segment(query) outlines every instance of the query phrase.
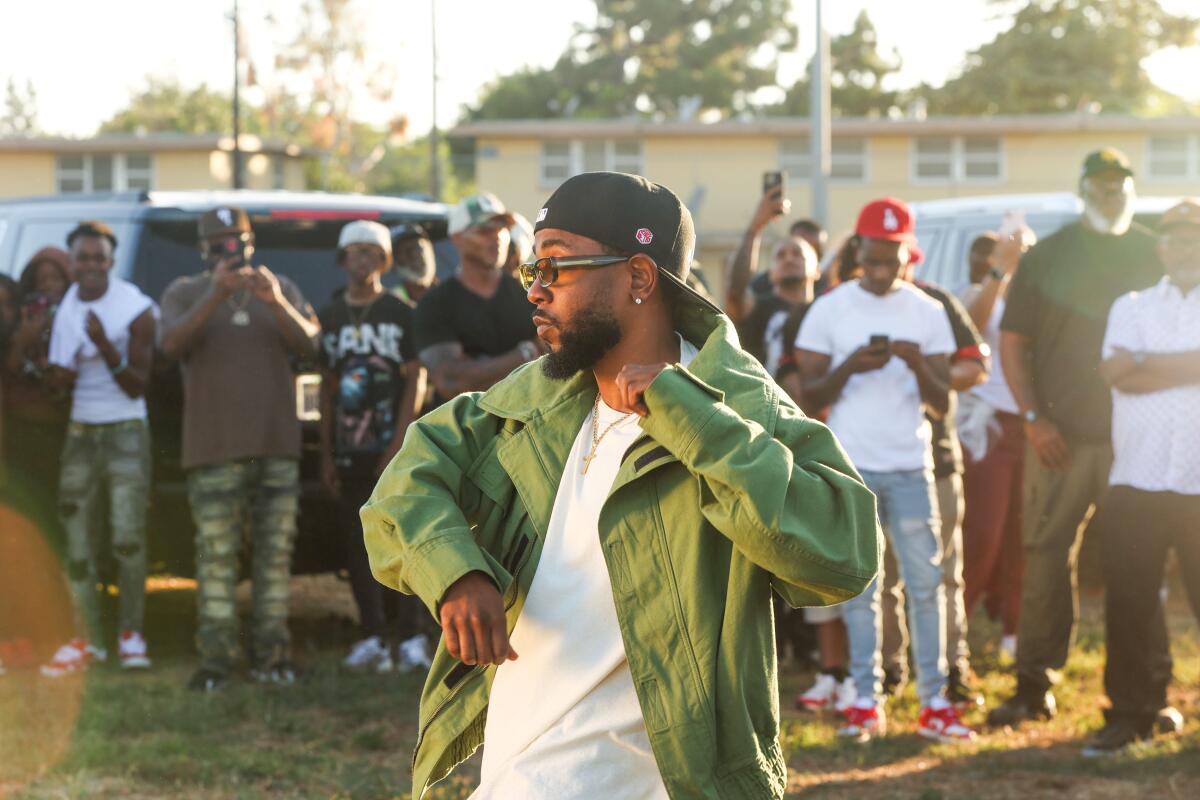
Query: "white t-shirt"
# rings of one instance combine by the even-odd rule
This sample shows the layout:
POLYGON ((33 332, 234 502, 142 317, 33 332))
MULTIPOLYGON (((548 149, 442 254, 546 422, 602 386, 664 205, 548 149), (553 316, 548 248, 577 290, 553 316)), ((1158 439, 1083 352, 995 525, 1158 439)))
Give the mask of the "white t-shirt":
MULTIPOLYGON (((1011 414, 1019 414, 1019 409, 1007 384, 1001 358, 999 324, 1006 306, 1006 298, 1001 296, 996 298, 991 315, 982 333, 991 351, 991 368, 985 382, 971 389, 970 393, 995 409, 1011 414)), ((964 292, 962 298, 964 305, 970 305, 979 294, 979 285, 972 285, 964 292)))
MULTIPOLYGON (((651 749, 631 676, 616 615, 609 575, 599 542, 598 519, 628 447, 642 434, 636 415, 626 416, 599 403, 599 433, 616 423, 601 440, 585 475, 582 471, 584 459, 592 450, 592 413, 584 420, 565 465, 536 574, 510 640, 519 657, 498 667, 491 693, 485 733, 481 783, 472 800, 636 800, 668 798, 651 749)), ((681 363, 687 365, 697 350, 681 338, 681 363)))
MULTIPOLYGON (((858 469, 877 472, 932 469, 931 430, 924 413, 916 376, 902 360, 893 356, 882 369, 851 376, 830 411, 828 423, 858 469)), ((831 371, 877 334, 888 336, 890 340, 915 342, 925 355, 953 354, 956 347, 948 316, 940 303, 904 281, 882 297, 864 290, 857 280, 842 284, 816 300, 807 313, 797 336, 796 348, 831 356, 831 371)))
POLYGON ((94 312, 101 322, 107 338, 122 357, 127 358, 131 323, 148 309, 157 310, 152 300, 131 283, 112 276, 105 294, 93 301, 85 301, 78 297, 78 284, 71 285, 55 315, 49 349, 49 363, 77 372, 72 392, 71 420, 91 424, 103 424, 147 418, 145 397, 132 398, 119 386, 96 346, 86 334, 87 312, 94 312))
MULTIPOLYGON (((1135 394, 1112 390, 1113 412, 1112 435, 1114 460, 1110 475, 1110 485, 1123 485, 1149 492, 1173 492, 1186 495, 1200 495, 1200 385, 1188 384, 1159 391, 1135 394)), ((1175 353, 1200 349, 1200 288, 1193 289, 1186 295, 1166 277, 1160 283, 1146 290, 1127 294, 1117 299, 1110 310, 1103 347, 1103 358, 1110 358, 1118 348, 1137 353, 1175 353)))

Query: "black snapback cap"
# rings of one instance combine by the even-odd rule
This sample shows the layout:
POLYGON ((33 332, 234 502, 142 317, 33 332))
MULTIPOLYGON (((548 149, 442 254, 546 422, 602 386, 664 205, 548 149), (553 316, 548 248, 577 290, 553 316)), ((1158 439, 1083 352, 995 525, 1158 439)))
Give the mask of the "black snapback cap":
POLYGON ((649 255, 657 265, 659 273, 694 299, 710 309, 719 312, 716 306, 688 286, 687 279, 695 248, 695 230, 690 212, 670 189, 640 176, 613 172, 591 172, 577 175, 567 180, 556 189, 537 214, 534 230, 559 229, 589 238, 620 251, 649 255))

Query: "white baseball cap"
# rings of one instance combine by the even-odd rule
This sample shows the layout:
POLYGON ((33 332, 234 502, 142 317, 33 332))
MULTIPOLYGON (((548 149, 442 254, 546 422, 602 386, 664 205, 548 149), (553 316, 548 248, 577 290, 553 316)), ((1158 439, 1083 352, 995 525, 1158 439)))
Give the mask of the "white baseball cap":
POLYGON ((338 252, 352 244, 371 244, 380 247, 386 255, 390 264, 392 257, 392 241, 389 229, 380 223, 368 220, 356 220, 347 224, 341 229, 338 242, 338 252))

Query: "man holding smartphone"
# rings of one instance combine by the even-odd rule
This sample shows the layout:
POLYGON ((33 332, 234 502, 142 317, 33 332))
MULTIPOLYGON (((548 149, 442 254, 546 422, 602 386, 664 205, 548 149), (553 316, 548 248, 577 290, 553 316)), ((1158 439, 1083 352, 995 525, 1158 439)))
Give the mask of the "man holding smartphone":
POLYGON ((768 273, 769 291, 756 293, 752 284, 753 272, 758 263, 762 236, 768 225, 775 219, 788 213, 790 202, 786 197, 782 172, 765 172, 763 194, 738 249, 733 255, 727 273, 725 311, 736 325, 743 347, 760 361, 770 375, 775 376, 785 351, 782 331, 790 316, 812 303, 820 270, 819 256, 806 239, 797 234, 790 234, 779 241, 772 252, 772 262, 768 273))
POLYGON ((254 238, 247 213, 239 208, 219 207, 199 219, 200 250, 209 268, 198 275, 179 278, 168 287, 162 298, 163 335, 161 349, 168 358, 181 361, 184 391, 182 467, 188 471, 188 489, 196 530, 199 667, 188 687, 200 691, 215 691, 226 685, 239 657, 238 621, 234 596, 243 523, 248 513, 252 521, 254 624, 251 655, 255 680, 289 685, 296 676, 290 661, 287 621, 290 562, 298 505, 301 434, 295 406, 295 384, 291 358, 312 358, 319 327, 314 313, 292 281, 253 264, 254 238))
MULTIPOLYGON (((941 304, 902 278, 916 248, 912 214, 904 203, 891 197, 868 203, 860 213, 856 229, 861 277, 838 286, 815 302, 802 323, 796 344, 805 408, 811 414, 829 405, 829 423, 870 488, 877 495, 883 528, 905 584, 921 706, 918 734, 943 742, 971 741, 975 735, 960 720, 946 693, 948 679, 944 638, 945 600, 941 568, 940 524, 934 483, 930 425, 925 414, 946 415, 950 404, 950 355, 957 350, 949 320, 941 304)), ((885 733, 886 722, 882 704, 881 615, 878 579, 865 592, 841 605, 850 644, 850 671, 858 696, 838 734, 863 741, 885 733)))

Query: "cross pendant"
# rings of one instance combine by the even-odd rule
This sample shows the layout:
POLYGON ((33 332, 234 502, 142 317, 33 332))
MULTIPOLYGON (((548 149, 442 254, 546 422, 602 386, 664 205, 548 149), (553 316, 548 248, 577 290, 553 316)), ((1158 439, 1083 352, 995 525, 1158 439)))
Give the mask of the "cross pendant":
POLYGON ((596 456, 595 450, 592 453, 584 456, 582 470, 582 474, 586 475, 586 474, 591 463, 596 456))

